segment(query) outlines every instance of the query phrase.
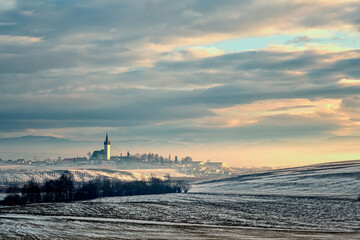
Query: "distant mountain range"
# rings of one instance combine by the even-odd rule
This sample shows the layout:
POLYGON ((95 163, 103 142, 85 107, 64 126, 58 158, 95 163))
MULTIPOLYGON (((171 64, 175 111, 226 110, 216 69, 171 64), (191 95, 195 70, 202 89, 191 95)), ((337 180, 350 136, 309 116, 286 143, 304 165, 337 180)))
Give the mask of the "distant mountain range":
POLYGON ((40 136, 28 135, 26 136, 17 137, 9 138, 0 138, 0 143, 3 144, 9 143, 10 144, 35 144, 40 143, 44 144, 48 143, 50 144, 69 143, 73 141, 68 139, 63 138, 59 138, 50 136, 40 136))
MULTIPOLYGON (((92 146, 102 147, 103 141, 102 139, 82 140, 73 140, 65 138, 59 138, 51 136, 42 136, 29 135, 25 136, 6 138, 0 138, 0 142, 1 146, 11 145, 32 146, 50 145, 59 146, 72 146, 83 147, 92 146)), ((127 140, 111 140, 111 141, 115 147, 118 146, 130 145, 132 146, 139 145, 143 145, 151 142, 150 140, 136 139, 131 139, 127 140)))

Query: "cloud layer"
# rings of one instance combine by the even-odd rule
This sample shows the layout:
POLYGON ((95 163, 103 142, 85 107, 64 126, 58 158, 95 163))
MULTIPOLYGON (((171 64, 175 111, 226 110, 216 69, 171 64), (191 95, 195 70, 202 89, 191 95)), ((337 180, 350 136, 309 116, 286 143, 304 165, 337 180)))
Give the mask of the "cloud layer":
MULTIPOLYGON (((102 136, 103 129, 109 129, 114 139, 140 139, 153 142, 157 149, 162 143, 193 144, 200 147, 213 144, 228 146, 268 142, 303 142, 317 140, 316 144, 323 146, 330 137, 360 137, 359 95, 360 91, 360 33, 360 1, 266 1, 262 0, 236 1, 139 1, 88 0, 84 1, 2 1, 0 8, 0 136, 7 137, 29 134, 59 135, 76 140, 102 136), (244 45, 241 52, 237 43, 241 38, 260 43, 258 47, 244 45), (94 129, 88 134, 83 134, 81 129, 94 129)), ((198 158, 212 158, 205 154, 198 158)), ((358 152, 350 152, 355 156, 359 156, 358 152)))

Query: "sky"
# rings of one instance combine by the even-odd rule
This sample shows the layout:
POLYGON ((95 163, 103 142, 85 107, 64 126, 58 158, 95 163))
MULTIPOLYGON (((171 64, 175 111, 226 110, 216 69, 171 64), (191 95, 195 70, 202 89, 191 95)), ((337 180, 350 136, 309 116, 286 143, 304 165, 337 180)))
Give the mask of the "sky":
MULTIPOLYGON (((81 0, 77 1, 61 0, 0 0, 0 139, 31 135, 38 136, 51 136, 77 141, 99 141, 99 149, 107 131, 117 152, 153 152, 183 156, 190 155, 195 160, 225 161, 236 167, 267 166, 274 167, 295 166, 333 161, 360 159, 360 1, 344 0, 245 0, 239 1, 191 0, 173 1, 155 0, 149 1, 81 0)), ((86 155, 87 148, 71 149, 73 155, 86 155)), ((0 155, 14 153, 19 150, 0 148, 0 155)))

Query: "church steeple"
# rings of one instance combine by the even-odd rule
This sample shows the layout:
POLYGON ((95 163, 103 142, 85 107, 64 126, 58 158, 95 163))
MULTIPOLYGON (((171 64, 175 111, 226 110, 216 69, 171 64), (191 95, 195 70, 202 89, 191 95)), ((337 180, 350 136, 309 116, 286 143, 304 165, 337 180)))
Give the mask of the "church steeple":
POLYGON ((106 138, 104 144, 105 145, 110 145, 110 141, 108 139, 108 133, 106 133, 106 138))
POLYGON ((106 160, 110 160, 111 156, 110 158, 110 142, 108 137, 108 133, 106 133, 106 138, 104 142, 104 146, 105 156, 106 160))

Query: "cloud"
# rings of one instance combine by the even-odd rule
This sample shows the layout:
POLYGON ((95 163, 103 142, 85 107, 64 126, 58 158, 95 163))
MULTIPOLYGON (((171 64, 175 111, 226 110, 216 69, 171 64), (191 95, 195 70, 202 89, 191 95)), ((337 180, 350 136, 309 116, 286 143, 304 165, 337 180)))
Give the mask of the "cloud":
POLYGON ((268 100, 262 100, 253 102, 248 104, 244 104, 223 108, 211 109, 217 116, 210 116, 201 120, 201 125, 209 125, 209 121, 215 127, 228 127, 243 126, 258 123, 264 119, 273 116, 283 115, 294 116, 301 116, 315 119, 319 117, 317 113, 320 112, 325 113, 323 112, 331 113, 338 109, 342 99, 319 99, 312 101, 308 99, 270 99, 268 100))
POLYGON ((359 108, 360 106, 360 97, 358 96, 355 96, 351 97, 345 98, 343 102, 342 102, 344 107, 353 109, 354 110, 360 110, 359 108))
POLYGON ((301 44, 305 43, 310 42, 313 40, 307 36, 299 36, 295 38, 286 42, 286 44, 301 44))
POLYGON ((351 50, 354 48, 349 47, 345 47, 339 46, 335 44, 326 44, 308 43, 310 44, 306 44, 299 46, 297 46, 289 44, 279 45, 281 44, 270 44, 267 48, 269 51, 284 52, 308 51, 310 50, 319 52, 319 53, 340 52, 351 50))
POLYGON ((0 22, 0 27, 9 26, 13 26, 17 24, 14 22, 0 22))
POLYGON ((37 43, 43 40, 42 39, 42 38, 37 37, 21 36, 2 35, 1 35, 0 36, 0 44, 10 44, 8 43, 15 44, 28 44, 37 43))
POLYGON ((348 85, 360 85, 360 80, 356 79, 342 79, 338 81, 339 84, 348 85))
POLYGON ((71 2, 65 1, 28 1, 3 1, 0 5, 0 132, 8 134, 26 134, 26 129, 32 129, 41 135, 48 134, 74 138, 90 138, 110 128, 114 136, 160 142, 206 144, 210 142, 227 143, 266 141, 291 141, 297 139, 318 139, 341 135, 352 135, 359 132, 358 124, 357 99, 360 89, 359 51, 355 44, 348 44, 350 36, 355 41, 360 26, 359 7, 356 1, 249 1, 203 1, 187 0, 174 2, 162 1, 130 1, 96 0, 71 2), (225 52, 214 44, 220 41, 243 38, 254 39, 274 35, 274 40, 263 49, 225 52), (81 128, 92 133, 82 134, 81 128), (339 41, 324 41, 338 37, 339 41), (339 37, 340 31, 347 33, 339 37))
MULTIPOLYGON (((169 4, 165 1, 158 1, 147 4, 143 2, 135 3, 131 1, 116 2, 112 1, 95 1, 79 2, 70 4, 57 2, 50 4, 39 1, 32 1, 31 5, 20 1, 16 7, 19 11, 32 12, 32 15, 20 15, 15 11, 10 11, 4 15, 5 20, 19 23, 4 32, 5 36, 32 36, 46 40, 42 47, 35 49, 50 56, 60 51, 69 50, 83 57, 72 64, 79 68, 85 64, 87 68, 92 69, 100 64, 119 68, 150 67, 163 57, 163 52, 170 52, 179 47, 188 46, 189 52, 192 56, 209 56, 215 52, 210 49, 197 49, 190 46, 205 44, 231 38, 269 34, 275 34, 286 29, 303 32, 304 28, 309 34, 312 28, 319 32, 323 26, 341 28, 345 25, 357 24, 356 18, 349 16, 356 16, 356 9, 351 8, 352 2, 343 2, 339 4, 331 4, 321 1, 315 3, 274 1, 270 5, 265 1, 224 1, 220 2, 184 1, 174 4, 169 4), (320 24, 308 27, 309 17, 315 15, 328 21, 320 24), (303 24, 304 15, 308 19, 307 24, 303 24), (337 24, 329 23, 336 20, 337 24)), ((49 64, 49 70, 55 67, 64 68, 62 64, 49 64)), ((9 53, 17 50, 14 48, 8 48, 9 53)), ((216 54, 222 53, 218 49, 216 54)), ((75 56, 69 55, 69 59, 75 56)))
POLYGON ((0 11, 6 11, 14 9, 16 6, 16 0, 2 0, 0 3, 0 11))
POLYGON ((204 48, 206 47, 191 47, 186 49, 178 51, 174 51, 163 54, 165 56, 161 58, 161 61, 178 61, 191 60, 195 60, 199 58, 204 58, 222 55, 226 53, 224 50, 214 47, 204 48))

